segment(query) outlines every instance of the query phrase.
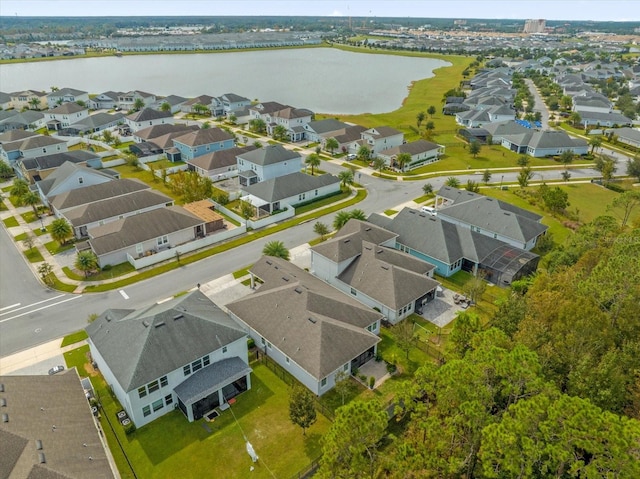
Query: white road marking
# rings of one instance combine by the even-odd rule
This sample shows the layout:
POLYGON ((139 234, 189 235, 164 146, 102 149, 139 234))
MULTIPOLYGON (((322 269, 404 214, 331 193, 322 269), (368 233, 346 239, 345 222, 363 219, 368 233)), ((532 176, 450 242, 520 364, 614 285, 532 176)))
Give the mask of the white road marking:
POLYGON ((129 297, 124 290, 119 290, 119 292, 123 297, 126 301, 127 299, 128 301, 129 297))
POLYGON ((18 315, 7 318, 0 320, 0 324, 1 323, 27 315, 33 313, 61 304, 74 300, 79 299, 82 295, 75 295, 71 297, 56 303, 51 304, 29 311, 22 313, 18 315))
POLYGON ((11 309, 15 307, 20 306, 21 303, 15 303, 15 304, 1 308, 0 307, 0 311, 5 311, 3 310, 11 309))
MULTIPOLYGON (((51 298, 34 303, 24 306, 13 311, 9 311, 2 313, 0 313, 0 316, 14 313, 17 311, 21 310, 44 303, 50 301, 52 301, 66 295, 62 294, 51 298)), ((2 308, 5 309, 7 308, 2 308)))

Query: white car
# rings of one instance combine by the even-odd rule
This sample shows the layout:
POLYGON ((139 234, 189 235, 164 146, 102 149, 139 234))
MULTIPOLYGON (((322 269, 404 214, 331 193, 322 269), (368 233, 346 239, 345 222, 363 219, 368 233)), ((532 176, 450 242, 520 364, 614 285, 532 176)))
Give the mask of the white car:
POLYGON ((48 372, 49 375, 53 375, 58 373, 64 371, 64 366, 60 365, 59 365, 50 369, 48 372))
POLYGON ((348 154, 346 158, 348 162, 349 161, 352 161, 356 159, 357 157, 357 155, 355 154, 348 154))

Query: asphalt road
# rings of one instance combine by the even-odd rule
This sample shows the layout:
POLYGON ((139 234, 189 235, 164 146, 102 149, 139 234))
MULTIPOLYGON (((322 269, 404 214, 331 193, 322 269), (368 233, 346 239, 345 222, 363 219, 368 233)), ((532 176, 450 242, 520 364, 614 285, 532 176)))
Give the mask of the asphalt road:
MULTIPOLYGON (((313 231, 313 224, 318 220, 331 226, 335 214, 331 214, 257 240, 239 247, 142 282, 131 285, 120 291, 82 295, 66 294, 44 288, 33 276, 22 255, 16 254, 16 247, 4 228, 0 236, 2 259, 0 266, 0 358, 51 340, 85 327, 90 314, 95 313, 99 314, 109 308, 135 309, 153 303, 194 287, 198 283, 203 284, 253 263, 260 257, 265 243, 274 240, 281 240, 289 250, 318 237, 313 231)), ((445 183, 447 176, 421 181, 390 181, 356 173, 356 180, 368 189, 368 198, 352 208, 359 208, 368 214, 396 207, 422 195, 422 187, 428 180, 436 191, 445 183)), ((561 170, 537 171, 532 181, 548 180, 561 178, 561 170)), ((495 173, 491 182, 516 182, 518 171, 506 173, 495 173)), ((590 169, 572 170, 572 179, 594 176, 594 171, 590 169)), ((457 176, 462 185, 469 179, 481 182, 480 172, 472 171, 467 175, 457 176)), ((328 163, 323 163, 323 169, 330 173, 337 173, 342 167, 328 163)))

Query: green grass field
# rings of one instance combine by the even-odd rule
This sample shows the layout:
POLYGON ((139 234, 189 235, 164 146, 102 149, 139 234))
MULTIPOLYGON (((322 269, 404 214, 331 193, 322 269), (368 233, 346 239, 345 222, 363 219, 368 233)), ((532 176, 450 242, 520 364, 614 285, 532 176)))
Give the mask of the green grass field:
POLYGON ((184 203, 179 196, 178 196, 169 188, 167 184, 164 184, 160 178, 157 178, 157 181, 153 181, 151 172, 142 169, 138 170, 128 165, 122 165, 110 168, 120 173, 122 178, 135 178, 147 184, 152 188, 174 199, 176 205, 181 205, 184 203))
POLYGON ((29 262, 34 263, 41 262, 45 261, 38 249, 35 247, 25 251, 24 254, 29 262))
POLYGON ((88 336, 85 330, 81 330, 74 333, 68 335, 64 337, 61 346, 62 347, 77 343, 86 339, 88 336))
POLYGON ((11 216, 3 220, 4 225, 8 228, 12 227, 16 227, 19 226, 19 222, 18 221, 15 217, 11 216))

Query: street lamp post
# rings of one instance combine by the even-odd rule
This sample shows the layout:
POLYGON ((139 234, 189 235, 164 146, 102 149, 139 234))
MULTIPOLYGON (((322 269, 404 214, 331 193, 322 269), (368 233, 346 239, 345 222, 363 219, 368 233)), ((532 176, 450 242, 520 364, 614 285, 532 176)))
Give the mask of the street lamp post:
POLYGON ((502 189, 502 187, 504 176, 503 174, 501 177, 500 188, 501 191, 502 189))

